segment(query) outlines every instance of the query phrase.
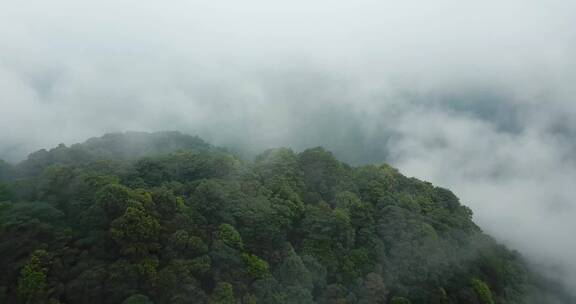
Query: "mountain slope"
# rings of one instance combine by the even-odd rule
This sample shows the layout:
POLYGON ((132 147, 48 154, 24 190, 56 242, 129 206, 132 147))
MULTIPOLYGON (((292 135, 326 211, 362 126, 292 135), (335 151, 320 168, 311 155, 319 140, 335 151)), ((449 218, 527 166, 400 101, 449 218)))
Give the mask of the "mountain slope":
POLYGON ((266 151, 251 162, 246 162, 197 138, 175 133, 128 133, 106 135, 69 148, 61 147, 31 155, 29 159, 11 169, 11 178, 3 183, 4 193, 0 207, 0 302, 13 303, 392 303, 546 303, 536 279, 520 255, 496 243, 473 223, 471 211, 450 191, 403 175, 387 165, 352 167, 337 160, 330 152, 318 147, 297 153, 285 148, 266 151))

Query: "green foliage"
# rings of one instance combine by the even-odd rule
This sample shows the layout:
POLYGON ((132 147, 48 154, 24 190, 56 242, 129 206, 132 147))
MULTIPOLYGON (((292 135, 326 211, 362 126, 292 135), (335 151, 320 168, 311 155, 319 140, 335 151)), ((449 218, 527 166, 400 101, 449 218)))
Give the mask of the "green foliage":
POLYGON ((196 236, 190 235, 187 231, 183 230, 178 230, 172 234, 170 238, 170 244, 172 249, 176 250, 184 255, 194 255, 203 254, 208 252, 209 248, 202 239, 196 236))
POLYGON ((159 248, 158 242, 160 230, 160 225, 157 219, 150 215, 141 207, 128 207, 123 215, 115 220, 111 223, 110 234, 112 239, 116 241, 122 253, 127 255, 142 256, 146 256, 159 248))
POLYGON ((20 277, 18 281, 18 294, 24 303, 41 303, 47 296, 47 276, 51 260, 50 254, 44 250, 35 250, 32 254, 28 262, 25 264, 20 273, 20 277))
MULTIPOLYGON (((195 137, 168 132, 111 134, 69 147, 63 145, 31 154, 27 160, 13 167, 0 163, 0 301, 7 303, 223 303, 276 303, 280 304, 345 303, 355 304, 386 303, 402 304, 411 303, 452 304, 481 303, 534 304, 526 297, 542 289, 519 255, 497 244, 472 222, 472 214, 451 191, 403 175, 388 165, 352 167, 339 161, 327 150, 316 148, 297 153, 285 148, 266 151, 252 162, 244 161, 195 137)), ((536 296, 534 303, 547 303, 536 296)))
POLYGON ((19 203, 7 205, 3 218, 4 227, 12 231, 32 230, 37 231, 41 229, 45 231, 53 229, 56 226, 60 226, 65 214, 50 204, 45 202, 21 202, 19 203))
POLYGON ((242 258, 246 266, 246 271, 249 277, 253 279, 260 279, 266 277, 269 273, 269 266, 267 262, 252 254, 247 253, 243 253, 242 258))
POLYGON ((221 282, 216 285, 216 286, 211 297, 210 303, 213 304, 235 304, 235 299, 234 295, 233 286, 229 283, 225 282, 221 282))
POLYGON ((5 184, 1 182, 0 183, 0 202, 8 201, 11 199, 12 195, 12 193, 9 187, 5 184))
POLYGON ((123 214, 127 207, 136 203, 135 198, 136 200, 135 193, 131 189, 125 186, 117 184, 110 184, 103 188, 97 195, 97 201, 102 209, 107 213, 110 219, 113 219, 123 214))
POLYGON ((386 303, 388 295, 388 291, 385 285, 383 278, 379 274, 375 273, 368 273, 365 277, 361 282, 359 293, 359 298, 358 302, 362 304, 374 303, 375 304, 382 303, 386 303))
POLYGON ((472 279, 471 283, 476 294, 480 300, 482 304, 493 304, 495 303, 492 297, 492 293, 490 289, 486 283, 478 279, 472 279))
POLYGON ((292 248, 290 248, 287 256, 283 261, 281 265, 277 268, 277 272, 275 276, 283 285, 288 286, 300 286, 312 291, 313 285, 313 279, 312 275, 304 263, 301 257, 296 254, 292 248))
POLYGON ((219 226, 218 235, 217 234, 218 238, 219 239, 229 246, 237 249, 242 250, 244 246, 242 239, 242 238, 238 232, 232 225, 228 224, 222 224, 219 226))
POLYGON ((327 151, 320 147, 309 149, 303 152, 299 156, 299 165, 302 170, 304 184, 308 191, 308 195, 309 199, 315 199, 328 201, 332 201, 337 191, 341 189, 345 189, 349 187, 349 183, 350 168, 337 160, 332 153, 327 151))
POLYGON ((191 273, 196 274, 200 276, 206 274, 211 268, 211 260, 209 256, 205 255, 192 259, 188 265, 191 273))

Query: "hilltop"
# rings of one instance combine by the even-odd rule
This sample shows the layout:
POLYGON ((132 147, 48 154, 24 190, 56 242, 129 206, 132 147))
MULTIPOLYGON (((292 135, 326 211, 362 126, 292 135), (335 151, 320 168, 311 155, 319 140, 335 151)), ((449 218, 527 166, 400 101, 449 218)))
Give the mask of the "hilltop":
POLYGON ((0 164, 0 303, 365 303, 545 303, 545 299, 537 278, 529 269, 521 255, 497 243, 473 222, 472 213, 451 191, 414 178, 408 178, 386 164, 353 167, 337 160, 333 154, 318 146, 298 153, 286 148, 267 150, 249 162, 195 137, 175 132, 110 134, 68 147, 63 145, 33 153, 19 165, 0 164))

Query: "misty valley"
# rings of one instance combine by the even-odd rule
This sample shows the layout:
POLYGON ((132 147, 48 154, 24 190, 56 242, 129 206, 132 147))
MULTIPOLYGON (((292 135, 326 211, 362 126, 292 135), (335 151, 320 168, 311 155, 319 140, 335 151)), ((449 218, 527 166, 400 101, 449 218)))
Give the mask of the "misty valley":
POLYGON ((37 151, 18 163, 0 162, 0 303, 105 303, 146 304, 205 303, 216 304, 255 303, 446 304, 576 303, 560 285, 540 275, 520 253, 501 245, 474 223, 472 213, 451 191, 414 178, 408 178, 391 166, 384 164, 352 166, 338 160, 331 152, 319 147, 295 151, 288 148, 269 149, 253 157, 240 156, 232 150, 211 145, 198 137, 175 132, 127 132, 109 134, 72 145, 37 151))

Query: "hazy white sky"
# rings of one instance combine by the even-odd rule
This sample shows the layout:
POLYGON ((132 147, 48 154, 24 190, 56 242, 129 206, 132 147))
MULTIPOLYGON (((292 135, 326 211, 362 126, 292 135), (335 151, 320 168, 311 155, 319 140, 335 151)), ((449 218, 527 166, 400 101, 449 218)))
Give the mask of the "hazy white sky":
POLYGON ((179 130, 200 135, 217 144, 240 147, 250 151, 286 144, 299 149, 323 144, 344 159, 356 163, 389 161, 406 173, 452 189, 475 211, 477 221, 489 232, 538 263, 560 265, 564 272, 553 272, 576 289, 576 242, 571 234, 576 230, 576 187, 575 143, 576 127, 576 2, 568 0, 504 0, 464 1, 460 0, 346 1, 310 0, 184 1, 102 0, 98 1, 44 0, 0 0, 0 157, 16 162, 34 149, 79 141, 108 132, 128 130, 179 130))

